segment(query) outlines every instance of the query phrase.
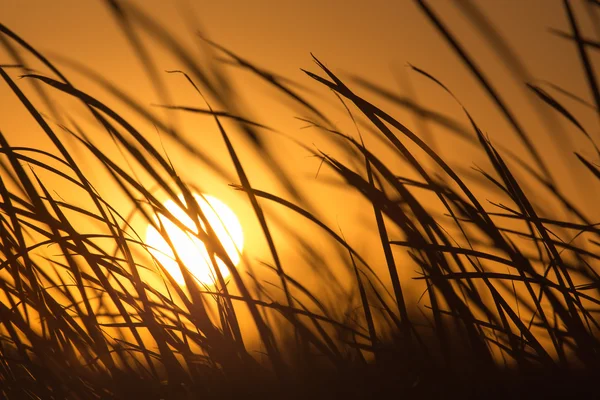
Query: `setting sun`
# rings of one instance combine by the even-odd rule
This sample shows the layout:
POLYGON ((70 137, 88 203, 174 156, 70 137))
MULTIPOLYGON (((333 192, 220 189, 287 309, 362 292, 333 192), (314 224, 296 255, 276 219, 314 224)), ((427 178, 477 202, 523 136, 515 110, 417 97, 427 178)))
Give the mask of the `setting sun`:
MULTIPOLYGON (((201 210, 212 227, 234 265, 239 263, 244 241, 242 227, 235 213, 225 204, 217 198, 207 195, 201 196, 193 194, 201 210)), ((204 243, 190 233, 185 232, 178 227, 165 216, 161 215, 159 217, 179 257, 191 273, 201 284, 212 285, 216 282, 217 278, 204 243)), ((181 286, 185 284, 183 276, 174 256, 173 251, 167 242, 153 226, 149 225, 146 232, 146 242, 152 254, 181 286)), ((184 225, 193 232, 197 232, 194 222, 173 200, 169 200, 164 203, 167 210, 184 225)), ((223 278, 229 276, 230 272, 222 260, 216 259, 223 278)), ((181 201, 184 197, 180 196, 181 201)))

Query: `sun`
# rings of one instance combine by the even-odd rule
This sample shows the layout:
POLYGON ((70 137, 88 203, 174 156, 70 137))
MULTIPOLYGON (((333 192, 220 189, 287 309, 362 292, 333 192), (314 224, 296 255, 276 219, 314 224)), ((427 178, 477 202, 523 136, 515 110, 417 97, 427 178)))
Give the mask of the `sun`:
MULTIPOLYGON (((235 213, 222 201, 212 196, 206 194, 202 196, 195 194, 193 196, 198 204, 200 209, 215 232, 223 247, 235 266, 239 263, 244 240, 242 227, 235 213)), ((179 257, 190 272, 202 285, 213 285, 218 280, 204 243, 190 233, 184 231, 163 215, 158 216, 164 227, 179 257)), ((146 233, 146 242, 152 255, 159 261, 179 285, 185 285, 184 279, 171 247, 158 231, 149 223, 146 233)), ((194 222, 173 200, 168 200, 163 204, 167 210, 185 226, 193 232, 197 232, 194 222)), ((217 265, 224 278, 230 275, 230 271, 222 260, 217 258, 217 265)), ((179 195, 180 200, 185 204, 183 196, 179 195)), ((204 225, 201 220, 201 227, 205 229, 204 225)))

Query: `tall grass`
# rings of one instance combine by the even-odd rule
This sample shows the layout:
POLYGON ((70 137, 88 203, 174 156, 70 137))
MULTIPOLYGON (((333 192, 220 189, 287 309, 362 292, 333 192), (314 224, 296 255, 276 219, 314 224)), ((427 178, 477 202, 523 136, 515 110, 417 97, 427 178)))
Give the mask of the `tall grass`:
MULTIPOLYGON (((399 395, 425 396, 453 393, 511 395, 519 389, 540 395, 548 382, 532 379, 519 386, 524 377, 535 373, 572 382, 600 370, 598 225, 553 176, 536 143, 536 133, 526 132, 517 114, 432 7, 422 0, 417 4, 477 80, 528 152, 520 156, 484 134, 478 123, 447 85, 418 66, 410 66, 414 78, 428 81, 461 107, 463 114, 451 119, 371 83, 367 77, 339 77, 319 58, 300 87, 199 34, 197 38, 209 56, 201 63, 165 29, 141 10, 117 1, 106 1, 164 103, 150 109, 101 76, 74 61, 67 64, 104 88, 138 117, 181 146, 182 150, 245 196, 268 249, 268 260, 260 262, 245 257, 245 271, 235 267, 192 196, 201 189, 183 179, 162 147, 156 145, 115 107, 77 88, 57 66, 6 25, 0 25, 1 43, 6 51, 0 69, 2 80, 53 144, 53 149, 11 146, 5 132, 0 132, 0 251, 0 390, 6 398, 125 398, 133 393, 151 398, 245 395, 335 395, 348 397, 393 391, 399 395), (359 195, 376 229, 381 265, 375 265, 320 213, 318 187, 307 193, 289 176, 265 137, 284 134, 253 118, 252 108, 243 103, 225 69, 232 65, 251 74, 287 97, 305 125, 326 137, 338 156, 327 149, 316 149, 291 136, 299 151, 315 156, 342 187, 359 195), (472 173, 446 162, 419 134, 375 104, 382 97, 412 111, 420 118, 443 126, 478 148, 488 164, 472 173), (183 264, 156 214, 160 214, 206 243, 213 264, 222 259, 232 276, 226 280, 217 267, 215 287, 202 286, 183 264), (224 168, 211 156, 211 149, 191 141, 160 113, 165 108, 173 112, 210 116, 233 168, 224 168), (170 242, 186 284, 180 286, 152 254, 132 222, 136 217, 153 226, 170 242), (305 264, 333 294, 323 293, 290 272, 277 245, 282 231, 304 257, 305 264), (130 215, 121 213, 112 196, 102 196, 80 165, 83 158, 99 166, 129 204, 130 215), (274 212, 272 207, 317 226, 333 245, 325 256, 274 212), (329 95, 356 128, 350 132, 338 128, 305 91, 306 85, 329 95), (242 162, 244 152, 256 154, 281 185, 282 193, 267 192, 242 162), (180 70, 162 73, 138 34, 149 35, 178 61, 180 70), (183 79, 199 96, 197 105, 176 105, 165 88, 171 79, 183 79), (182 225, 162 204, 169 197, 193 219, 199 234, 182 225), (90 125, 52 99, 58 92, 83 105, 90 125), (64 201, 47 183, 59 181, 71 188, 79 201, 64 201), (110 139, 121 152, 122 158, 111 158, 98 143, 110 139), (236 146, 231 133, 240 134, 250 146, 236 146), (277 280, 262 279, 256 268, 273 273, 277 280), (22 89, 30 83, 37 92, 35 100, 22 89), (352 278, 349 287, 341 279, 339 269, 352 278), (425 288, 420 298, 414 299, 415 288, 425 288), (45 102, 48 114, 40 112, 39 100, 45 102), (533 196, 531 187, 540 188, 544 195, 533 196), (415 271, 407 282, 404 271, 415 271), (26 64, 32 58, 39 69, 26 64)), ((599 157, 594 137, 598 127, 585 127, 560 100, 571 92, 530 82, 531 76, 471 1, 459 4, 524 87, 536 95, 536 108, 544 118, 565 118, 573 135, 583 135, 599 157)), ((576 46, 593 103, 586 105, 598 114, 598 80, 588 54, 598 44, 583 38, 568 0, 564 6, 572 32, 561 32, 576 46)), ((597 160, 575 154, 591 177, 600 178, 597 160)))

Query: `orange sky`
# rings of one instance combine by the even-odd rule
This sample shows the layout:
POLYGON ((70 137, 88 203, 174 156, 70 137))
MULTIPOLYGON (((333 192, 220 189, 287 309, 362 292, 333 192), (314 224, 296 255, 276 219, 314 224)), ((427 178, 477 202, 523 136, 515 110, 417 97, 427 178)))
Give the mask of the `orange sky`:
MULTIPOLYGON (((134 2, 178 35, 182 42, 194 46, 194 41, 181 16, 190 12, 176 4, 187 4, 193 9, 204 30, 211 38, 261 66, 315 87, 299 68, 315 69, 309 53, 314 53, 335 71, 360 75, 402 94, 395 77, 407 62, 423 68, 447 84, 493 135, 494 126, 506 127, 475 81, 412 1, 287 1, 183 1, 139 0, 134 2)), ((49 54, 59 54, 80 61, 150 103, 155 99, 154 93, 129 46, 103 1, 62 0, 58 1, 30 0, 17 1, 3 0, 0 4, 1 21, 36 47, 49 54)), ((558 84, 586 98, 590 97, 585 85, 575 46, 548 33, 550 27, 569 30, 561 0, 508 0, 503 1, 475 1, 530 70, 532 77, 558 84)), ((455 5, 448 1, 431 1, 432 6, 470 52, 506 98, 517 109, 528 107, 516 83, 509 79, 506 68, 498 63, 499 59, 455 5)), ((456 109, 430 82, 416 78, 413 85, 421 101, 425 100, 440 111, 456 114, 456 109)), ((22 120, 4 116, 2 123, 2 131, 18 140, 22 140, 22 120)), ((4 107, 10 107, 9 116, 14 116, 12 96, 4 87, 0 93, 4 107)), ((575 8, 583 28, 588 27, 587 9, 578 1, 575 8)), ((157 62, 162 70, 182 67, 165 57, 157 62)), ((538 121, 524 121, 536 130, 538 121)))
MULTIPOLYGON (((352 74, 361 76, 400 94, 407 94, 407 62, 422 68, 446 84, 462 101, 492 140, 519 150, 520 146, 514 134, 467 70, 414 3, 407 0, 341 1, 238 1, 189 1, 205 33, 212 39, 262 67, 298 81, 317 91, 316 99, 327 99, 324 110, 335 103, 333 96, 301 72, 300 67, 318 72, 310 56, 311 51, 342 77, 352 74)), ((79 61, 112 81, 146 105, 160 103, 139 62, 103 1, 85 0, 0 0, 0 17, 2 22, 48 56, 57 54, 79 61)), ((569 29, 560 0, 474 1, 493 23, 536 79, 553 82, 591 101, 575 46, 566 40, 550 35, 548 28, 569 29)), ((535 137, 542 151, 559 174, 564 172, 554 160, 558 150, 565 150, 542 125, 524 95, 524 85, 514 81, 500 59, 454 4, 449 1, 429 1, 431 5, 467 49, 535 137)), ((331 143, 312 133, 299 129, 304 125, 293 118, 298 114, 282 106, 275 92, 242 74, 235 76, 245 99, 254 106, 255 114, 260 121, 283 130, 308 145, 332 152, 331 143)), ((3 82, 0 86, 0 128, 13 145, 49 146, 42 134, 3 82)), ((186 2, 152 0, 132 1, 167 27, 194 52, 196 43, 181 16, 190 14, 178 5, 186 2)), ((466 123, 464 116, 453 100, 428 80, 411 73, 409 80, 420 103, 466 123)), ((285 141, 269 137, 280 149, 279 156, 290 169, 290 173, 307 185, 315 185, 314 175, 319 163, 285 141)), ((322 193, 333 193, 329 202, 322 203, 332 225, 337 222, 347 230, 352 206, 357 199, 339 191, 324 188, 322 193)), ((444 157, 468 167, 481 160, 481 155, 465 153, 456 142, 445 137, 446 132, 431 126, 444 157)), ((198 105, 198 97, 181 78, 164 76, 176 104, 198 105)), ((212 124, 181 116, 187 132, 194 137, 199 125, 211 130, 201 138, 219 151, 224 150, 212 124)), ((156 47, 148 36, 142 36, 157 59, 158 70, 178 69, 183 67, 164 51, 156 47)), ((251 155, 243 155, 254 183, 261 189, 270 189, 271 182, 262 175, 259 161, 251 155)), ((418 128, 413 115, 388 104, 362 89, 357 89, 387 108, 410 128, 418 128)), ((68 72, 75 85, 103 99, 110 99, 102 90, 74 72, 68 72)), ((585 34, 593 35, 586 9, 579 0, 574 6, 585 34)), ((584 109, 574 107, 573 113, 598 134, 597 119, 584 109)), ((179 167, 188 166, 189 157, 178 153, 167 141, 165 145, 179 167)), ((566 154, 576 150, 588 154, 586 142, 576 138, 566 154)), ((347 116, 337 110, 332 120, 351 129, 347 116)), ((187 178, 200 176, 198 170, 187 168, 184 174, 187 178)), ((144 131, 157 143, 159 136, 147 125, 144 131)), ((0 63, 12 63, 5 51, 0 51, 0 63)), ((228 189, 222 181, 216 191, 221 198, 228 189)), ((207 178, 201 184, 209 186, 216 183, 207 178)), ((565 99, 566 107, 575 104, 565 99)))

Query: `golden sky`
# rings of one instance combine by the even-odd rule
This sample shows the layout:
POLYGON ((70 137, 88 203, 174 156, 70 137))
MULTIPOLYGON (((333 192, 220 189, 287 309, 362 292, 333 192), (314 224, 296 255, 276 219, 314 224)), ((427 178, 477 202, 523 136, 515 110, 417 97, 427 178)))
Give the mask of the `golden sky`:
MULTIPOLYGON (((284 76, 315 86, 299 69, 314 69, 310 56, 311 51, 334 70, 359 75, 399 93, 405 91, 397 81, 407 61, 426 70, 448 85, 493 136, 493 127, 503 122, 472 77, 414 3, 408 0, 344 1, 183 1, 139 0, 130 2, 137 5, 177 35, 181 42, 194 47, 196 42, 183 15, 199 22, 207 36, 259 65, 284 76)), ((150 103, 156 98, 139 63, 105 3, 99 0, 20 1, 1 0, 0 13, 5 24, 46 54, 59 54, 81 62, 150 103)), ((473 1, 503 36, 535 78, 552 82, 585 98, 589 97, 575 48, 572 44, 549 33, 548 28, 569 29, 561 0, 506 0, 501 1, 473 1)), ((457 6, 450 1, 430 1, 433 8, 515 108, 528 107, 518 87, 498 57, 457 6)), ((443 103, 437 87, 418 77, 412 84, 420 99, 444 112, 452 102, 443 103)), ((21 120, 4 116, 2 129, 10 136, 22 139, 21 120)), ((575 8, 584 29, 590 24, 584 2, 575 2, 575 8)), ((172 69, 183 67, 163 56, 158 62, 159 68, 172 69)), ((11 94, 2 89, 3 106, 13 107, 11 94)), ((536 127, 536 121, 524 121, 536 127)))
MULTIPOLYGON (((475 165, 491 170, 484 153, 435 123, 426 123, 404 108, 389 102, 351 80, 355 75, 451 119, 470 130, 468 120, 455 100, 430 80, 409 70, 407 63, 420 67, 444 83, 468 110, 491 141, 529 160, 520 141, 484 90, 415 3, 408 0, 311 0, 199 1, 133 0, 125 2, 141 9, 174 35, 178 43, 200 60, 207 47, 194 33, 198 28, 209 38, 264 69, 297 82, 310 90, 303 92, 343 131, 354 136, 356 130, 344 109, 329 91, 302 72, 301 68, 324 75, 311 58, 313 54, 360 94, 373 101, 426 140, 461 175, 475 165)), ((204 102, 181 76, 161 72, 187 68, 143 29, 135 29, 153 60, 170 97, 160 99, 149 75, 104 0, 0 0, 0 21, 56 63, 76 87, 113 107, 140 130, 146 139, 167 155, 182 178, 227 203, 238 216, 244 231, 244 255, 260 267, 255 259, 272 261, 254 213, 243 193, 233 191, 227 184, 238 182, 222 139, 212 119, 158 109, 154 105, 170 103, 205 108, 204 102), (215 175, 188 152, 135 114, 96 83, 67 64, 67 59, 89 68, 111 82, 162 119, 179 127, 191 143, 225 168, 234 178, 227 181, 215 175)), ((588 141, 555 112, 544 123, 539 116, 551 110, 526 88, 524 78, 543 88, 548 81, 592 102, 575 44, 549 32, 549 28, 570 31, 561 0, 430 0, 428 4, 463 46, 526 129, 564 192, 571 194, 573 203, 584 206, 595 223, 600 214, 587 185, 591 176, 572 153, 576 151, 586 156, 594 155, 588 141), (464 11, 464 4, 475 5, 488 20, 484 28, 495 29, 525 69, 518 77, 464 11)), ((261 130, 262 137, 280 167, 306 196, 324 223, 340 234, 381 273, 386 266, 371 205, 361 195, 336 181, 332 171, 319 171, 320 160, 281 135, 261 130)), ((312 149, 343 158, 340 147, 327 136, 295 118, 307 114, 250 73, 225 65, 234 86, 236 95, 252 113, 245 116, 276 129, 312 149)), ((319 281, 310 272, 305 252, 290 237, 295 233, 307 240, 310 249, 325 255, 324 265, 336 268, 347 255, 324 233, 300 217, 270 204, 266 207, 278 250, 289 275, 301 278, 303 284, 335 303, 337 297, 327 280, 319 281)), ((0 129, 12 146, 28 146, 52 151, 52 145, 4 82, 0 82, 0 129)), ((226 123, 253 187, 291 199, 265 161, 239 130, 226 123)), ((121 153, 80 104, 53 90, 49 91, 61 111, 80 122, 94 144, 122 166, 127 164, 121 153)), ((126 215, 132 207, 98 164, 82 152, 76 160, 106 200, 126 215)), ((596 139, 600 132, 596 113, 556 94, 596 139)), ((48 177, 47 184, 52 193, 85 208, 73 187, 48 177)), ((583 0, 572 2, 584 36, 595 37, 588 9, 583 0)), ((400 280, 413 282, 417 269, 399 249, 400 280)), ((364 134, 367 147, 387 162, 390 151, 371 135, 364 134)), ((28 81, 15 80, 46 112, 28 81)), ((472 187, 484 204, 501 196, 472 187)), ((404 175, 404 165, 396 158, 388 164, 395 174, 404 175)), ((0 64, 15 63, 0 41, 0 64)), ((29 56, 30 66, 44 75, 50 72, 29 56)), ((394 226, 389 228, 389 240, 398 240, 402 233, 394 226)), ((142 235, 148 225, 138 219, 131 222, 142 235)), ((532 189, 533 200, 544 200, 545 192, 532 189)), ((421 287, 409 295, 413 305, 423 291, 421 287)), ((594 64, 599 64, 598 52, 590 52, 594 64)), ((9 74, 16 79, 21 72, 10 68, 9 74)), ((151 181, 138 169, 143 184, 151 181)), ((75 145, 61 133, 69 147, 75 145)))
MULTIPOLYGON (((139 0, 129 2, 139 7, 176 35, 179 42, 194 52, 198 44, 191 25, 199 26, 208 37, 261 67, 301 83, 316 92, 312 97, 326 112, 336 105, 332 120, 349 129, 353 127, 329 92, 307 77, 299 68, 320 72, 309 56, 311 52, 343 78, 357 75, 400 95, 415 97, 421 105, 466 123, 466 119, 453 99, 430 81, 409 71, 406 65, 410 63, 427 71, 447 85, 468 109, 491 139, 524 154, 515 135, 476 81, 417 6, 409 0, 279 1, 179 1, 139 0)), ((99 0, 0 0, 0 15, 3 23, 61 66, 77 87, 107 101, 111 98, 99 87, 61 62, 58 56, 75 60, 105 77, 146 106, 161 103, 142 66, 105 3, 99 0)), ((560 0, 473 1, 519 58, 535 82, 549 81, 591 101, 574 44, 550 34, 547 28, 570 29, 560 0)), ((577 137, 566 147, 540 121, 531 104, 534 96, 527 93, 523 82, 517 82, 495 51, 455 3, 441 0, 428 2, 467 50, 536 140, 536 144, 558 175, 565 173, 565 168, 555 160, 559 151, 570 155, 574 151, 588 152, 586 142, 577 137)), ((335 151, 322 136, 301 129, 304 124, 293 118, 299 114, 279 102, 282 97, 247 74, 231 70, 240 94, 252 108, 256 119, 323 151, 335 151)), ((0 97, 2 106, 0 128, 12 144, 46 148, 50 145, 5 84, 1 86, 0 97)), ((352 207, 359 202, 358 197, 321 184, 319 196, 328 200, 319 203, 331 226, 339 223, 351 239, 359 220, 352 207)), ((276 154, 296 180, 307 187, 319 185, 314 178, 320 163, 281 138, 268 136, 267 141, 280 150, 276 154)), ((190 157, 167 141, 163 145, 185 178, 203 176, 200 183, 231 204, 236 202, 225 182, 218 182, 192 163, 190 157)), ((434 125, 429 126, 441 155, 451 162, 460 162, 467 168, 484 159, 448 136, 448 132, 434 125)), ((195 143, 203 142, 216 157, 225 149, 212 123, 178 115, 180 122, 195 143)), ((198 97, 181 78, 164 75, 172 101, 177 104, 203 106, 198 97)), ((185 68, 149 36, 140 32, 160 71, 185 68)), ((243 160, 256 187, 268 190, 278 189, 262 170, 260 159, 248 152, 243 160)), ((422 127, 411 113, 388 103, 362 88, 356 88, 359 93, 369 96, 414 130, 422 127)), ((585 35, 590 32, 590 20, 582 1, 574 4, 585 35)), ((576 107, 573 112, 587 126, 597 126, 595 115, 576 107)), ((142 127, 154 144, 161 138, 151 126, 142 127)), ((2 50, 0 64, 13 62, 2 50)), ((554 117, 556 127, 566 125, 564 120, 554 117)), ((120 103, 108 103, 120 110, 126 110, 120 103)), ((232 172, 231 164, 225 156, 221 159, 232 172)), ((243 139, 237 138, 237 146, 244 146, 243 139)), ((576 104, 565 99, 567 107, 576 104)))

